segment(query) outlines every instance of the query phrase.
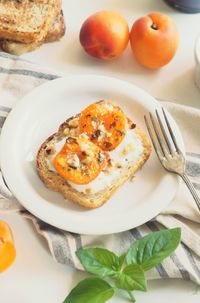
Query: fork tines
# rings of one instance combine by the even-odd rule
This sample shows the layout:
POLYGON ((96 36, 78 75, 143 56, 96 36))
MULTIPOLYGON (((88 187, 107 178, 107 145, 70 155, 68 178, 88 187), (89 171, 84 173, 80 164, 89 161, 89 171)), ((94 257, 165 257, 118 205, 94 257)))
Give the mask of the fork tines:
POLYGON ((167 115, 163 107, 162 108, 162 118, 157 109, 155 111, 155 118, 150 112, 149 115, 150 119, 147 119, 146 115, 144 117, 147 128, 153 144, 155 150, 159 157, 162 156, 166 156, 168 154, 172 155, 175 152, 180 153, 180 149, 179 148, 167 115))

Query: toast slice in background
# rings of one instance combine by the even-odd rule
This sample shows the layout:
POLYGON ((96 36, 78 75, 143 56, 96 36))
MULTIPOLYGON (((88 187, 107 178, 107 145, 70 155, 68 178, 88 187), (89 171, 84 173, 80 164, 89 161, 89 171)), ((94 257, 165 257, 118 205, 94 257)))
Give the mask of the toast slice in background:
POLYGON ((27 43, 35 43, 43 40, 46 35, 53 21, 58 13, 61 9, 61 0, 35 0, 31 1, 27 0, 12 0, 8 1, 4 0, 0 2, 0 39, 5 39, 27 43))
POLYGON ((43 41, 39 42, 34 42, 27 44, 19 42, 17 42, 9 40, 4 40, 0 41, 0 48, 4 51, 14 55, 21 55, 25 53, 33 51, 39 47, 44 43, 54 42, 60 40, 63 36, 65 33, 65 25, 64 16, 62 11, 60 11, 58 15, 56 17, 49 29, 46 36, 45 36, 43 41))
POLYGON ((44 38, 44 43, 48 43, 57 41, 63 37, 65 33, 66 28, 65 25, 64 15, 62 10, 61 10, 58 15, 57 15, 45 37, 44 38))
MULTIPOLYGON (((94 193, 87 190, 81 192, 69 182, 58 174, 53 168, 49 166, 49 157, 55 156, 55 147, 57 143, 69 136, 76 137, 79 133, 79 124, 80 114, 76 115, 76 116, 69 119, 60 126, 58 132, 49 137, 41 146, 38 152, 37 157, 37 170, 39 175, 41 179, 48 188, 54 191, 60 192, 63 196, 65 198, 81 205, 87 208, 95 208, 99 207, 104 204, 121 185, 126 181, 138 170, 142 167, 149 157, 151 152, 151 145, 147 136, 141 129, 137 127, 127 118, 128 123, 128 127, 129 133, 133 131, 135 137, 142 147, 142 151, 137 160, 133 165, 128 166, 123 169, 113 181, 102 189, 94 193)), ((90 188, 90 184, 86 185, 90 188)), ((99 176, 95 179, 97 180, 99 176)))

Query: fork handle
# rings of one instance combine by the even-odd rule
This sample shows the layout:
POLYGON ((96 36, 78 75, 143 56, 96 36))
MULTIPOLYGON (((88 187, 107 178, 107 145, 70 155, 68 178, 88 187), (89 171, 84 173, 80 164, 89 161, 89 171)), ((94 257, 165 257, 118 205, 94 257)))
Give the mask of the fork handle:
POLYGON ((181 176, 185 183, 189 189, 194 199, 199 210, 200 212, 200 200, 199 196, 198 196, 196 191, 192 183, 186 174, 181 174, 181 176))

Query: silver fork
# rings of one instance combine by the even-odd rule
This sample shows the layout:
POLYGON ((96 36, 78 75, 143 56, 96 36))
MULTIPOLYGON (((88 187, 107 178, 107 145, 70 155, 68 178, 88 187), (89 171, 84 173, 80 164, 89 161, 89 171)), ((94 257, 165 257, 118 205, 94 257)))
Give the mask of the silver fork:
POLYGON ((200 212, 200 199, 192 183, 188 177, 185 171, 185 158, 178 145, 174 134, 171 127, 167 115, 162 107, 162 111, 165 123, 164 124, 157 110, 155 111, 157 120, 155 119, 151 113, 149 113, 149 121, 144 115, 145 122, 153 145, 156 153, 163 167, 168 171, 179 175, 183 179, 190 191, 196 203, 200 212), (163 125, 166 124, 166 127, 163 125), (165 130, 168 129, 168 131, 165 130))

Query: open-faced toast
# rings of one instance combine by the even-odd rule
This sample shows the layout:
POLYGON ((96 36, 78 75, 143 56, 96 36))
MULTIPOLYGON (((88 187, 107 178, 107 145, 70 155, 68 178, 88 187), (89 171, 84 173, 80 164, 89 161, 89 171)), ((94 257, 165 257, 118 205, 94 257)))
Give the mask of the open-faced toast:
POLYGON ((111 102, 105 101, 100 101, 91 105, 79 114, 66 120, 60 127, 58 131, 47 139, 41 146, 37 155, 37 170, 40 177, 46 186, 54 191, 60 192, 65 198, 88 208, 95 208, 100 206, 105 203, 118 188, 133 175, 136 171, 142 167, 150 155, 151 147, 149 140, 145 133, 139 128, 129 119, 125 115, 117 105, 111 102))

